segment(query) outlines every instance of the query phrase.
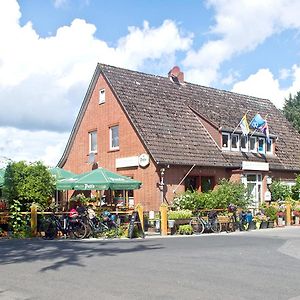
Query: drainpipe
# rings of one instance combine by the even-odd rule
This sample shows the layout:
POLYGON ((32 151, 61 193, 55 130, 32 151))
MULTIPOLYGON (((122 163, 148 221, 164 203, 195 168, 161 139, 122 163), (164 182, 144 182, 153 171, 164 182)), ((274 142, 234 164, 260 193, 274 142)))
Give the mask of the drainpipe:
POLYGON ((161 168, 160 171, 160 179, 161 177, 159 185, 160 193, 160 202, 163 203, 164 201, 164 180, 165 168, 161 168))

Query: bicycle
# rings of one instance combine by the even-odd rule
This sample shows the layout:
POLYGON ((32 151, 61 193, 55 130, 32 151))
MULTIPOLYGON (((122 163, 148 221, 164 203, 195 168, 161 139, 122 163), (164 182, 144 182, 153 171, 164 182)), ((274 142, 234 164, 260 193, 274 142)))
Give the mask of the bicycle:
POLYGON ((221 230, 221 224, 218 219, 216 211, 210 211, 207 215, 207 220, 200 216, 198 216, 192 219, 190 223, 193 229, 193 233, 196 233, 201 234, 206 230, 211 231, 215 233, 219 233, 221 230))
POLYGON ((79 214, 82 221, 86 226, 87 228, 87 232, 84 238, 88 238, 92 235, 94 237, 98 235, 110 234, 114 237, 117 237, 119 232, 119 228, 118 224, 114 221, 113 217, 110 213, 106 211, 102 214, 101 218, 96 217, 92 218, 89 217, 87 209, 84 206, 77 210, 79 210, 79 214))
POLYGON ((69 237, 74 237, 78 239, 82 239, 86 236, 87 232, 87 228, 85 224, 78 218, 71 217, 67 216, 63 216, 62 218, 58 218, 53 212, 49 217, 42 221, 42 223, 40 229, 45 234, 41 237, 46 240, 51 240, 58 236, 58 232, 61 232, 64 236, 69 237))

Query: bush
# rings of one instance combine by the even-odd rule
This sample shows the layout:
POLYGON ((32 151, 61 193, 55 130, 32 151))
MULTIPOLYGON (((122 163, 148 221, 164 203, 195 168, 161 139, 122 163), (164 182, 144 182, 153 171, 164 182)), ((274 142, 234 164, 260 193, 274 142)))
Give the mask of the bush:
POLYGON ((264 214, 268 217, 270 221, 275 221, 277 217, 277 213, 278 209, 275 206, 271 205, 268 207, 264 208, 264 214))
POLYGON ((191 218, 192 216, 192 211, 188 210, 179 210, 175 211, 169 211, 168 214, 168 219, 170 220, 187 219, 191 218))
POLYGON ((192 226, 188 224, 189 225, 180 225, 178 229, 178 233, 182 235, 191 235, 193 234, 193 230, 192 226))
POLYGON ((290 187, 286 185, 279 181, 275 181, 277 180, 273 181, 269 188, 272 196, 272 200, 275 201, 285 200, 291 196, 291 191, 290 187))
POLYGON ((231 182, 227 180, 223 179, 219 183, 218 187, 214 190, 206 193, 201 193, 194 191, 187 191, 174 199, 173 203, 174 207, 180 209, 197 210, 206 209, 227 208, 229 204, 234 204, 239 207, 246 208, 249 204, 249 197, 246 192, 246 189, 242 183, 231 182))

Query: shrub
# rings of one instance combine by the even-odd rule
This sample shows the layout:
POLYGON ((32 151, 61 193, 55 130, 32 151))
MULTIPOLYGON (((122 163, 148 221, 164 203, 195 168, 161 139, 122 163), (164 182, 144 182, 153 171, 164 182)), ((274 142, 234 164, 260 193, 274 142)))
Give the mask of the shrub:
POLYGON ((180 225, 178 229, 178 233, 182 235, 191 235, 193 234, 193 230, 192 226, 188 224, 189 225, 180 225))
POLYGON ((286 185, 279 181, 275 181, 277 180, 273 181, 269 188, 272 196, 272 200, 274 201, 278 201, 282 200, 282 201, 290 197, 291 195, 291 191, 290 187, 286 185))
POLYGON ((187 219, 191 218, 192 216, 192 211, 188 210, 178 210, 174 211, 169 211, 168 214, 168 219, 170 220, 187 219))
POLYGON ((277 217, 277 213, 278 209, 275 206, 271 205, 268 207, 264 208, 264 214, 268 217, 270 221, 275 221, 277 217))

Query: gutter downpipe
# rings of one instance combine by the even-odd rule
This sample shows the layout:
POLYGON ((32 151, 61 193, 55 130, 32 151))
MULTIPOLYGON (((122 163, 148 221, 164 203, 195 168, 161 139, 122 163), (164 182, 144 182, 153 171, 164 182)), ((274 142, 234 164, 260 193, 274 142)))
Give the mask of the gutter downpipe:
POLYGON ((180 182, 173 191, 173 194, 175 194, 177 189, 178 189, 178 188, 189 174, 193 169, 196 165, 195 163, 186 174, 180 182))

